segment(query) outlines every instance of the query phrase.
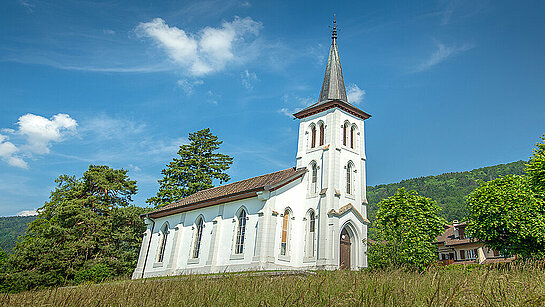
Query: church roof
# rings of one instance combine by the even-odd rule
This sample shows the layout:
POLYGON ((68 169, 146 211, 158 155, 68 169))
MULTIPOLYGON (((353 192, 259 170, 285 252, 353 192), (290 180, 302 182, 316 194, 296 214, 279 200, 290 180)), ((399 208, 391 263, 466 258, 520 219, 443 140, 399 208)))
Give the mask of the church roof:
POLYGON ((210 206, 233 201, 257 196, 259 191, 273 191, 287 184, 300 177, 306 172, 306 168, 296 169, 292 167, 287 169, 255 177, 208 189, 197 192, 178 201, 144 215, 142 216, 160 217, 210 206))
POLYGON ((372 116, 349 103, 347 97, 337 44, 336 22, 334 20, 334 24, 332 34, 332 42, 324 77, 323 83, 318 102, 294 114, 295 117, 299 119, 336 107, 364 120, 372 116))
POLYGON ((339 54, 337 46, 336 26, 334 21, 333 33, 332 38, 332 44, 330 50, 322 87, 318 102, 324 102, 332 100, 339 100, 347 102, 348 101, 343 77, 339 54))

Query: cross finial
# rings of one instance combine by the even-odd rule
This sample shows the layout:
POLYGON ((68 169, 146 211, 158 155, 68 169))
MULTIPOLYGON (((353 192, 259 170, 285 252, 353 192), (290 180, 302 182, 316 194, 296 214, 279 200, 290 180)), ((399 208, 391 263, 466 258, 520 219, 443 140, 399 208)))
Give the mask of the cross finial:
POLYGON ((332 39, 336 39, 337 37, 337 33, 336 20, 336 16, 334 13, 334 17, 332 31, 332 39))

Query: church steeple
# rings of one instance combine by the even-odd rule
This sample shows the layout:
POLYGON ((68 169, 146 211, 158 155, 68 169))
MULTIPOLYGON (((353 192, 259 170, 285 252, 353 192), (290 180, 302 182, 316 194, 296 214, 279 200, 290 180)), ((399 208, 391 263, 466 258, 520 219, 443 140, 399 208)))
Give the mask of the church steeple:
POLYGON ((332 43, 329 55, 324 78, 322 87, 318 103, 333 100, 340 100, 346 102, 348 102, 342 71, 339 54, 337 46, 337 34, 336 21, 334 17, 332 32, 332 43))

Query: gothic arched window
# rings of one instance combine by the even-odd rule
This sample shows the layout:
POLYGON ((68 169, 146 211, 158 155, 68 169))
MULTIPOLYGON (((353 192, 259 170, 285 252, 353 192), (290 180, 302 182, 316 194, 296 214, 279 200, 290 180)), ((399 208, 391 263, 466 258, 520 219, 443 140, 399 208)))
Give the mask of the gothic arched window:
POLYGON ((313 210, 311 210, 308 215, 307 222, 307 233, 306 244, 305 253, 307 257, 314 257, 315 243, 316 235, 315 237, 316 223, 316 218, 315 214, 313 210))
POLYGON ((290 213, 289 209, 286 209, 284 213, 282 225, 281 246, 280 254, 285 256, 288 252, 288 243, 289 227, 289 223, 290 213))
POLYGON ((324 145, 325 141, 325 128, 323 123, 320 123, 319 126, 319 146, 320 146, 324 145))
POLYGON ((316 146, 316 126, 312 125, 311 130, 311 148, 317 147, 316 146))
POLYGON ((204 226, 204 222, 202 217, 201 216, 197 222, 195 235, 194 242, 193 254, 193 258, 198 258, 199 256, 201 242, 203 231, 204 226))
POLYGON ((160 245, 159 247, 159 251, 158 255, 157 262, 163 262, 164 256, 165 251, 168 237, 169 227, 168 223, 165 223, 161 229, 161 236, 162 236, 160 245))
POLYGON ((349 162, 346 168, 347 172, 346 173, 346 190, 347 194, 352 194, 353 192, 352 182, 353 178, 353 166, 351 162, 349 162))
POLYGON ((346 146, 347 144, 347 137, 348 123, 345 123, 343 126, 343 145, 346 146))
POLYGON ((355 130, 356 129, 355 126, 352 126, 350 130, 350 148, 355 148, 355 142, 354 138, 355 130))
POLYGON ((246 225, 246 221, 247 217, 246 210, 242 209, 238 217, 238 223, 236 239, 235 250, 235 254, 243 254, 246 225))
POLYGON ((318 169, 315 161, 314 160, 311 164, 311 168, 310 187, 310 192, 312 193, 316 193, 317 191, 317 185, 318 169))

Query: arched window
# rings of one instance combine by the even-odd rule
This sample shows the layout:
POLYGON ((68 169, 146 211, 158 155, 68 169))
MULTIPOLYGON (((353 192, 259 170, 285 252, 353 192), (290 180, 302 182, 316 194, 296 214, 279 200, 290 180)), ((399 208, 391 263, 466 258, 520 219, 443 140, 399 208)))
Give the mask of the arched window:
POLYGON ((288 243, 289 227, 289 223, 290 213, 288 209, 286 209, 284 213, 282 225, 281 247, 280 255, 287 255, 288 249, 288 243))
POLYGON ((165 223, 163 227, 161 229, 161 234, 162 236, 160 245, 159 250, 157 261, 159 262, 163 262, 167 241, 169 229, 169 227, 168 223, 165 223))
POLYGON ((202 216, 197 222, 194 243, 193 254, 193 258, 198 258, 199 256, 201 242, 204 225, 204 222, 202 216))
POLYGON ((352 148, 352 150, 355 146, 355 142, 354 138, 355 130, 356 129, 355 126, 352 126, 350 130, 350 148, 352 148))
POLYGON ((353 167, 351 163, 349 162, 346 168, 347 171, 346 176, 346 190, 347 194, 352 194, 352 175, 353 167))
POLYGON ((319 126, 319 146, 320 146, 324 145, 325 141, 325 128, 323 123, 320 123, 319 126))
POLYGON ((311 148, 317 147, 316 146, 316 126, 312 125, 311 130, 311 148))
POLYGON ((343 126, 343 145, 346 146, 347 144, 347 135, 348 123, 345 123, 343 126))
POLYGON ((312 193, 316 193, 317 191, 317 183, 318 169, 316 163, 313 161, 311 164, 311 168, 310 187, 310 192, 312 193))
POLYGON ((235 249, 235 254, 241 254, 243 253, 244 245, 246 222, 247 215, 245 210, 243 208, 240 213, 238 217, 238 223, 236 240, 235 249))
POLYGON ((315 241, 316 220, 314 211, 311 210, 308 215, 307 224, 307 233, 306 246, 305 253, 307 257, 313 257, 315 256, 314 252, 315 248, 315 241))

